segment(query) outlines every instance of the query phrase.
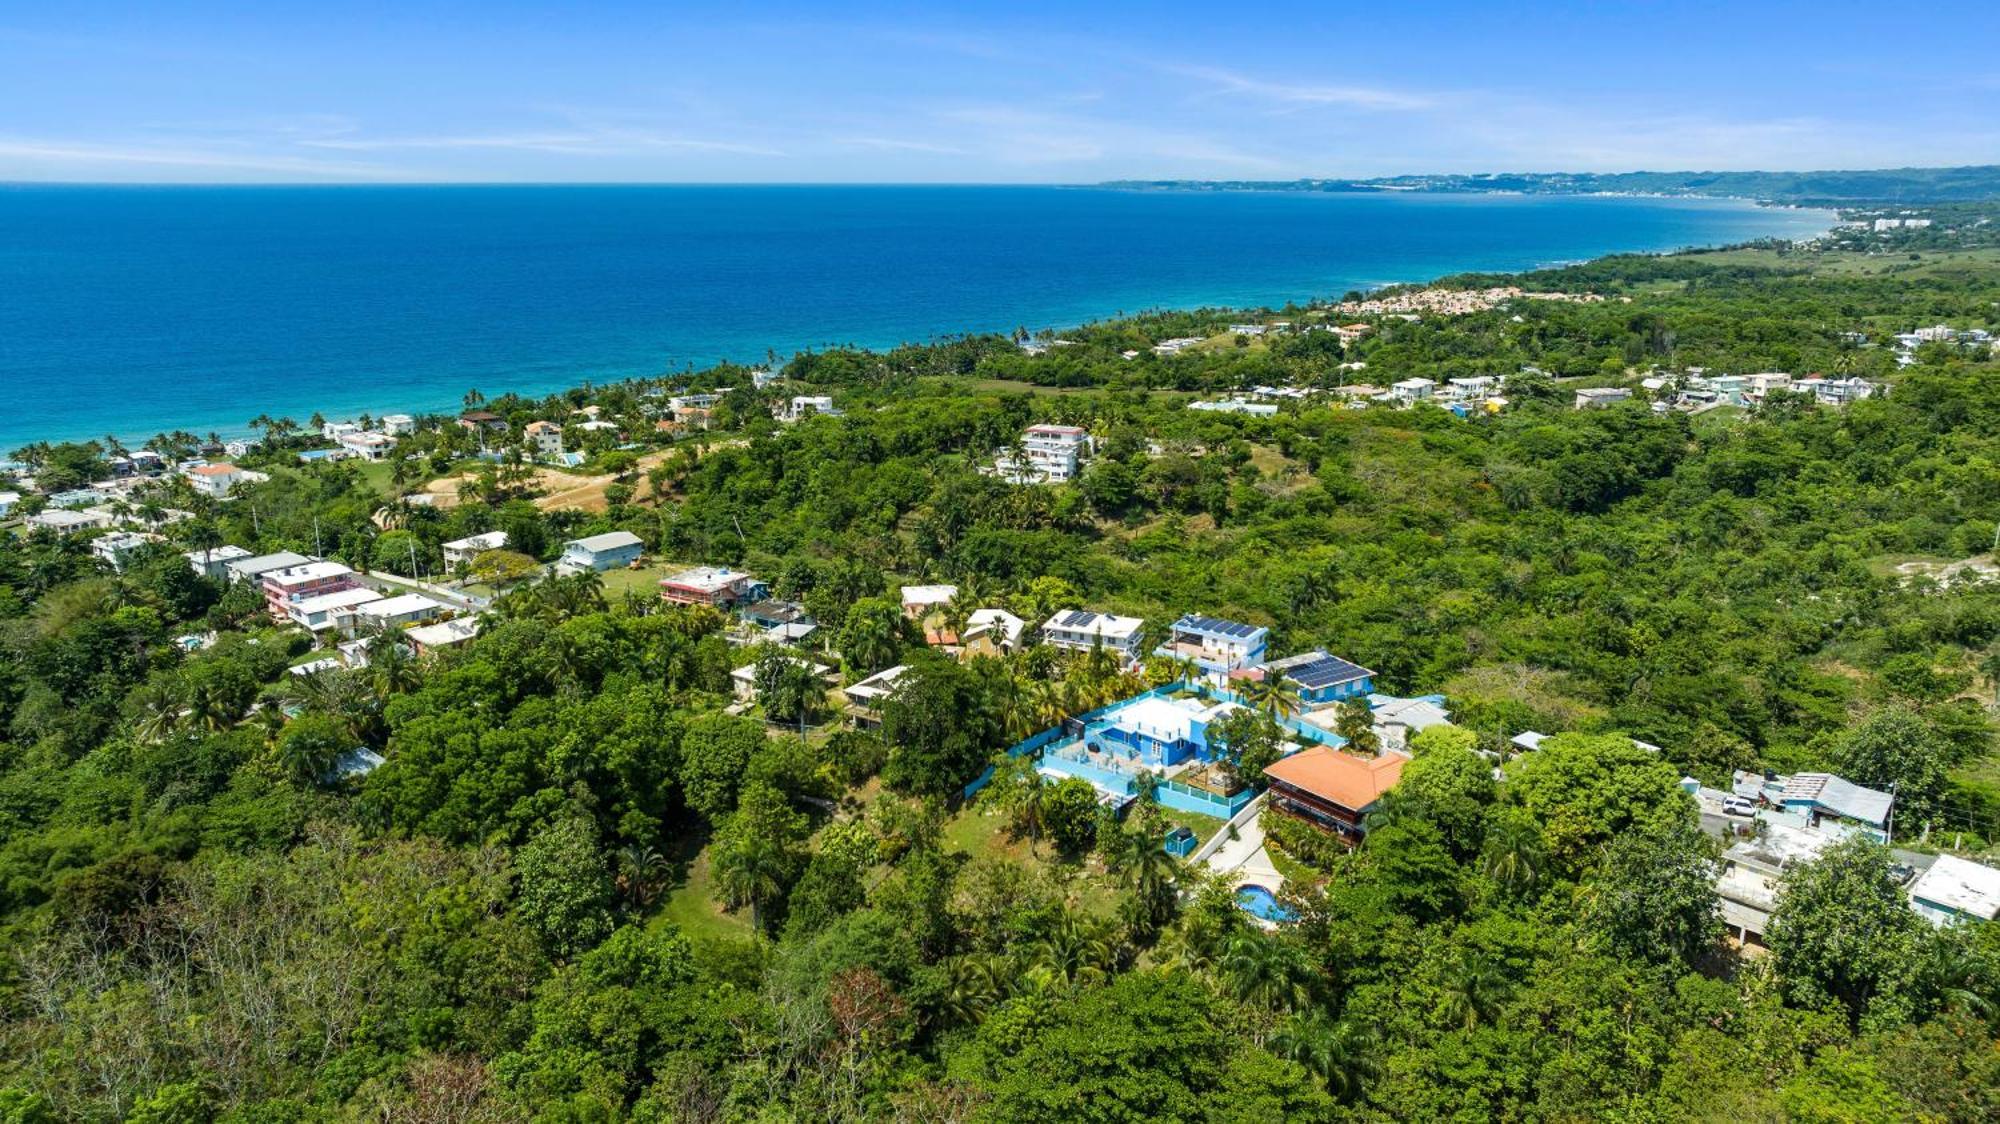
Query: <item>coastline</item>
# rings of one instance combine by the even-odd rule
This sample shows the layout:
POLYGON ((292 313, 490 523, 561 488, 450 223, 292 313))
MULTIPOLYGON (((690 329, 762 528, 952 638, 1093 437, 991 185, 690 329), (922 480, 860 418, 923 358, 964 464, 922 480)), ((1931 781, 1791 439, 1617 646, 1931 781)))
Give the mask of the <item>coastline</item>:
MULTIPOLYGON (((670 378, 723 361, 762 365, 774 352, 780 363, 795 353, 832 346, 856 346, 879 350, 905 343, 965 334, 1011 331, 1014 325, 1061 328, 1150 311, 1243 310, 1338 299, 1343 292, 1427 283, 1443 276, 1469 272, 1524 273, 1624 253, 1675 253, 1742 243, 1744 238, 1719 234, 1713 240, 1665 245, 1633 233, 1639 245, 1613 245, 1582 256, 1533 254, 1532 248, 1499 252, 1512 259, 1506 269, 1489 264, 1493 251, 1481 258, 1475 250, 1426 262, 1421 274, 1374 274, 1374 280, 1336 279, 1327 276, 1356 268, 1339 260, 1322 260, 1301 274, 1299 281, 1266 286, 1253 303, 1235 299, 1247 288, 1239 277, 1234 287, 1164 275, 1127 286, 1126 293, 1085 293, 1066 284, 1067 278, 1047 270, 1023 283, 1021 292, 998 290, 979 309, 964 307, 937 314, 928 333, 878 324, 876 331, 856 332, 843 338, 804 342, 808 337, 778 328, 744 339, 731 349, 684 348, 688 355, 649 362, 567 362, 524 356, 504 369, 494 366, 426 378, 361 375, 351 385, 339 379, 299 380, 324 384, 310 394, 231 396, 228 404, 201 408, 189 401, 184 412, 164 407, 152 410, 142 432, 135 423, 33 425, 23 417, 19 432, 0 440, 0 454, 32 441, 89 440, 110 433, 129 443, 143 442, 154 434, 179 429, 229 438, 252 434, 246 419, 258 413, 289 414, 301 421, 316 411, 336 420, 364 412, 413 414, 457 411, 463 391, 476 387, 490 398, 509 392, 529 396, 643 378, 670 378), (1305 272, 1316 273, 1327 280, 1307 280, 1305 272), (1144 295, 1130 300, 1135 284, 1144 295), (1045 319, 1036 310, 1057 310, 1045 319)), ((1465 192, 1422 193, 1423 202, 1455 214, 1481 197, 1465 192)), ((1675 203, 1713 204, 1718 209, 1769 213, 1764 206, 1711 198, 1669 199, 1675 203)), ((1394 206, 1420 197, 1415 192, 1380 193, 1360 196, 1394 206)), ((1802 227, 1761 237, 1809 237, 1826 229, 1802 227)), ((388 356, 377 368, 386 372, 400 357, 388 356)), ((852 323, 869 319, 865 308, 857 311, 852 323)), ((1783 208, 1796 214, 1821 209, 1783 208)), ((348 326, 349 331, 364 331, 369 325, 348 326)), ((1599 240, 1616 241, 1616 231, 1599 240)))

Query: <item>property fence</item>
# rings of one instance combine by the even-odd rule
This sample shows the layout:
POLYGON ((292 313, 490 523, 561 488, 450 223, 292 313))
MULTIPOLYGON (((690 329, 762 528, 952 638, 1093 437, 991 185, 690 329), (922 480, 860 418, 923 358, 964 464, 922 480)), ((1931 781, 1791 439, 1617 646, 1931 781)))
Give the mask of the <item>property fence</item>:
MULTIPOLYGON (((1040 750, 1051 744, 1072 736, 1071 727, 1081 732, 1094 720, 1114 709, 1145 698, 1159 697, 1189 688, 1187 684, 1176 682, 1144 692, 1129 699, 1121 699, 1076 716, 1067 718, 1063 723, 1039 732, 1009 747, 1006 751, 1008 757, 1020 757, 1040 750)), ((995 768, 990 766, 961 790, 962 798, 969 799, 991 782, 995 768)))
MULTIPOLYGON (((1008 757, 1022 757, 1075 738, 1079 742, 1098 719, 1113 711, 1145 699, 1192 692, 1210 700, 1249 705, 1240 695, 1204 684, 1176 681, 1067 719, 1063 724, 1043 730, 1006 749, 1008 757)), ((1248 791, 1226 798, 1173 780, 1163 780, 1156 796, 1162 806, 1176 810, 1229 819, 1253 798, 1248 791)), ((1095 763, 1082 753, 1064 754, 1057 750, 1058 771, 1084 778, 1107 790, 1135 794, 1137 770, 1127 771, 1114 765, 1095 763)), ((1341 737, 1285 715, 1276 719, 1281 728, 1310 743, 1338 746, 1346 743, 1341 737)), ((969 799, 990 783, 995 769, 990 766, 961 790, 962 797, 969 799)))

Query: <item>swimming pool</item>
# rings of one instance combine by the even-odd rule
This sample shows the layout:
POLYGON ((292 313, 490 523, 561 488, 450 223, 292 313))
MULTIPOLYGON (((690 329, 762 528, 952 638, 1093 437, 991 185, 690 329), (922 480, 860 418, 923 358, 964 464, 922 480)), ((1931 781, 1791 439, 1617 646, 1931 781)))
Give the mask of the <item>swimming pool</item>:
POLYGON ((1280 903, 1269 888, 1256 884, 1247 884, 1238 888, 1235 895, 1238 906, 1258 919, 1279 923, 1286 923, 1297 920, 1296 912, 1280 903))

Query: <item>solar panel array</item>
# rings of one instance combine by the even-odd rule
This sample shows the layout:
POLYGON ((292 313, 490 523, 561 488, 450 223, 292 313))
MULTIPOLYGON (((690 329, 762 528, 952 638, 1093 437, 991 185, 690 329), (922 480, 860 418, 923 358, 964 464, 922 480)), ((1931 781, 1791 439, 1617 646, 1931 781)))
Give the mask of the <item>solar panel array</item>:
POLYGON ((1317 689, 1371 675, 1370 671, 1343 659, 1329 655, 1325 655, 1306 663, 1285 669, 1285 677, 1308 689, 1317 689))
POLYGON ((1182 628, 1241 639, 1247 639, 1265 630, 1256 626, 1205 616, 1191 614, 1182 617, 1175 625, 1176 630, 1182 628))

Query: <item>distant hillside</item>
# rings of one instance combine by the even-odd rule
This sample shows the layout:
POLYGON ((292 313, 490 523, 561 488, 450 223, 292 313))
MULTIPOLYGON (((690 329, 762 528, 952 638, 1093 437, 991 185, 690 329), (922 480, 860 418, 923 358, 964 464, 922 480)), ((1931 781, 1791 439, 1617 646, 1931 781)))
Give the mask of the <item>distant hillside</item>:
POLYGON ((1461 193, 1510 192, 1537 194, 1645 194, 1751 198, 1773 202, 1811 204, 1916 203, 1967 202, 2000 199, 2000 165, 1949 168, 1915 168, 1851 171, 1755 172, 1505 173, 1465 175, 1410 175, 1370 179, 1304 179, 1289 181, 1115 181, 1102 186, 1124 189, 1340 191, 1415 191, 1461 193))

